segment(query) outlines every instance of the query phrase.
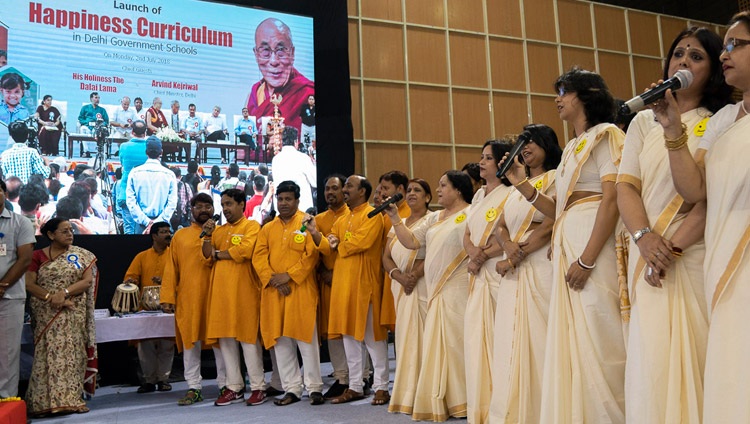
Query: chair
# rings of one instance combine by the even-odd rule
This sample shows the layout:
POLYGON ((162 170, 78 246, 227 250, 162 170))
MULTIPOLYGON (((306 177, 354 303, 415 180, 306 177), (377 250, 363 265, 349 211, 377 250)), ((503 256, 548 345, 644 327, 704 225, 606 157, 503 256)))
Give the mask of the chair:
MULTIPOLYGON (((258 137, 257 130, 252 136, 255 141, 255 148, 251 152, 251 157, 255 163, 259 163, 260 159, 260 137, 258 137)), ((240 133, 236 131, 240 120, 242 119, 242 115, 234 115, 233 118, 234 142, 235 145, 239 144, 240 133)), ((244 160, 244 150, 237 150, 235 160, 237 161, 244 160), (242 158, 239 157, 242 152, 242 158)), ((256 122, 256 116, 249 116, 249 118, 252 122, 256 122)))
POLYGON ((67 112, 68 114, 67 105, 67 101, 63 101, 52 99, 52 106, 58 109, 60 113, 61 119, 61 123, 63 127, 61 136, 60 140, 61 140, 63 144, 62 153, 63 151, 63 156, 67 157, 67 140, 68 136, 67 127, 67 112))

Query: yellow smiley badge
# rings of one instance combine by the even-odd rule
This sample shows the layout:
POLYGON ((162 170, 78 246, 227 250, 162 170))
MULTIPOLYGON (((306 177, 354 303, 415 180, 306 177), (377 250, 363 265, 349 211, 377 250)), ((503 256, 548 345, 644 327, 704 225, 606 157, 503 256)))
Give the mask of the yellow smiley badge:
POLYGON ((238 235, 236 235, 231 237, 231 241, 232 245, 238 245, 241 243, 242 237, 238 235))
POLYGON ((349 241, 351 239, 352 235, 353 234, 349 231, 346 231, 344 235, 344 239, 345 241, 349 241))
POLYGON ((707 117, 703 119, 695 126, 693 131, 696 136, 701 137, 703 136, 707 127, 707 124, 709 120, 709 117, 707 117))
POLYGON ((462 213, 456 217, 454 221, 456 224, 460 224, 461 223, 466 219, 466 214, 464 213, 462 213))
POLYGON ((295 243, 299 244, 304 243, 305 239, 305 236, 302 234, 296 234, 293 239, 295 243))
POLYGON ((576 146, 575 151, 576 154, 580 153, 584 148, 586 145, 587 141, 585 138, 576 146))
POLYGON ((535 189, 540 190, 542 189, 543 185, 543 179, 539 179, 534 185, 535 189))
POLYGON ((497 210, 494 208, 490 208, 486 213, 485 218, 487 222, 491 222, 495 220, 497 216, 497 210))

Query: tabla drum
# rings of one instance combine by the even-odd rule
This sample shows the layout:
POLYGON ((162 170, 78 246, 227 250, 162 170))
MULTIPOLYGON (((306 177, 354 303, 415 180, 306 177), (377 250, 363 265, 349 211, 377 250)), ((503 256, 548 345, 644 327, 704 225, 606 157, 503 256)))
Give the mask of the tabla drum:
POLYGON ((160 304, 160 286, 148 286, 143 289, 142 294, 141 300, 141 304, 144 310, 154 311, 161 309, 160 304))
POLYGON ((139 307, 139 290, 137 285, 130 283, 123 283, 117 286, 111 305, 113 310, 120 313, 129 313, 138 311, 139 307))

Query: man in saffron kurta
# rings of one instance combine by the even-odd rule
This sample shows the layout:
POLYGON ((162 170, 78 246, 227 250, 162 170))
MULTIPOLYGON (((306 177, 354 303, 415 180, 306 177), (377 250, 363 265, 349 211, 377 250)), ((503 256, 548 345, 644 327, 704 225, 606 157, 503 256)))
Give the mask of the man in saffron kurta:
POLYGON ((278 217, 261 229, 253 256, 253 264, 262 284, 261 309, 261 333, 266 349, 274 348, 279 372, 285 395, 273 402, 278 405, 287 405, 299 401, 303 390, 303 382, 297 358, 297 348, 301 353, 305 374, 304 382, 313 405, 324 404, 322 392, 323 385, 320 372, 320 361, 316 323, 318 293, 314 271, 318 258, 318 252, 312 237, 302 229, 307 216, 299 210, 300 187, 292 181, 283 181, 276 190, 278 217))
MULTIPOLYGON (((381 189, 381 196, 384 200, 394 196, 398 193, 405 197, 409 180, 407 175, 401 171, 396 170, 385 173, 381 176, 379 182, 381 189)), ((391 289, 391 279, 388 275, 384 273, 384 281, 382 293, 381 312, 380 324, 386 327, 392 331, 395 331, 396 315, 394 298, 391 289)), ((399 216, 403 219, 409 218, 411 210, 405 200, 403 199, 397 203, 399 216)), ((383 244, 383 248, 388 245, 389 234, 391 227, 390 219, 384 219, 383 244)))
MULTIPOLYGON (((159 222, 151 226, 150 233, 153 243, 152 247, 136 255, 126 272, 125 281, 139 286, 142 291, 148 287, 159 286, 162 282, 165 266, 170 257, 170 251, 169 247, 172 235, 169 223, 159 222)), ((174 340, 170 339, 159 338, 155 339, 140 340, 137 347, 139 360, 143 374, 143 384, 138 388, 138 393, 147 393, 157 391, 171 391, 171 386, 168 382, 174 355, 174 340)))
POLYGON ((257 405, 265 402, 265 384, 262 359, 262 348, 259 337, 260 305, 260 284, 251 263, 252 255, 260 228, 259 223, 244 218, 245 192, 237 189, 226 189, 221 194, 221 204, 227 223, 217 228, 211 218, 202 226, 207 236, 203 239, 202 252, 204 258, 213 258, 214 262, 209 293, 207 328, 207 342, 218 340, 226 368, 226 388, 215 402, 215 406, 223 406, 243 401, 245 384, 240 368, 239 342, 242 347, 250 381, 252 392, 247 401, 248 405, 257 405))
POLYGON ((373 404, 387 403, 389 374, 387 356, 386 329, 379 325, 382 282, 381 262, 383 221, 380 214, 368 219, 367 214, 374 209, 366 202, 372 191, 372 185, 363 176, 353 175, 348 178, 342 190, 350 210, 335 222, 330 235, 324 239, 313 225, 309 229, 323 254, 330 254, 333 250, 338 252, 332 279, 331 300, 331 311, 328 329, 329 336, 342 335, 349 369, 349 388, 340 396, 333 399, 331 403, 344 403, 363 398, 363 340, 371 356, 375 372, 373 388, 376 392, 373 404))
MULTIPOLYGON (((202 258, 201 251, 202 241, 200 237, 202 225, 214 215, 213 199, 205 193, 200 193, 191 198, 191 209, 193 220, 191 226, 180 229, 175 234, 170 247, 170 255, 165 267, 160 296, 160 301, 165 312, 175 314, 175 328, 177 349, 183 353, 184 375, 188 385, 188 393, 177 403, 183 406, 202 401, 201 350, 205 344, 208 295, 212 269, 212 259, 202 258)), ((213 346, 217 369, 217 384, 221 389, 225 383, 225 372, 223 360, 218 346, 213 346)))
POLYGON ((314 83, 301 74, 294 66, 294 56, 295 50, 291 35, 291 31, 287 25, 277 19, 269 18, 260 23, 256 29, 254 54, 263 78, 252 86, 247 105, 250 115, 255 116, 257 120, 257 127, 261 128, 261 118, 265 116, 273 116, 275 106, 270 100, 273 95, 281 96, 282 100, 279 106, 281 116, 285 118, 284 125, 293 127, 300 131, 302 122, 301 115, 302 110, 307 106, 308 97, 314 94, 314 83))
MULTIPOLYGON (((334 252, 328 255, 321 255, 317 273, 317 280, 320 292, 318 314, 318 331, 321 339, 327 339, 329 356, 333 370, 334 383, 324 395, 327 400, 341 395, 348 387, 349 375, 342 337, 330 338, 328 334, 328 318, 330 313, 331 287, 333 270, 337 254, 334 252)), ((349 208, 344 201, 342 188, 346 179, 343 175, 333 174, 326 179, 324 193, 325 199, 328 206, 327 210, 315 216, 315 225, 320 233, 325 236, 329 234, 336 220, 348 212, 349 208)))

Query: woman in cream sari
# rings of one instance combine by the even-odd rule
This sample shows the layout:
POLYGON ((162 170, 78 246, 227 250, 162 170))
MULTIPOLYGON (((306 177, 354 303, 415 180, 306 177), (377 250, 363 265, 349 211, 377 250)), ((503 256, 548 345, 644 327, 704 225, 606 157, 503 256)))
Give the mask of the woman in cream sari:
MULTIPOLYGON (((687 203, 675 190, 664 146, 664 130, 654 118, 654 112, 647 110, 636 115, 627 133, 617 184, 618 204, 624 222, 630 232, 628 283, 631 308, 626 369, 626 416, 630 423, 700 423, 702 418, 703 394, 703 377, 708 329, 708 318, 703 283, 705 201, 695 205, 687 203)), ((681 68, 690 71, 694 78, 689 87, 676 93, 682 121, 688 128, 688 149, 694 152, 703 135, 710 116, 728 102, 731 90, 724 81, 719 56, 723 46, 720 37, 710 29, 694 27, 680 32, 671 46, 664 71, 664 79, 671 77, 681 68)))
POLYGON ((690 130, 684 122, 680 106, 668 93, 664 101, 654 107, 655 114, 664 131, 663 136, 667 146, 671 172, 677 192, 689 203, 698 203, 705 200, 707 205, 705 234, 704 285, 710 321, 706 355, 703 418, 705 424, 736 422, 750 422, 750 361, 750 334, 741 327, 750 320, 750 284, 750 256, 747 252, 750 241, 750 169, 747 165, 747 159, 750 155, 750 119, 748 113, 750 104, 750 12, 740 12, 731 19, 724 40, 724 49, 720 55, 726 83, 742 92, 742 101, 734 105, 725 106, 711 118, 694 156, 689 150, 690 130))
POLYGON ((451 417, 466 417, 466 389, 464 359, 464 316, 468 294, 467 256, 462 245, 462 238, 465 230, 468 207, 473 194, 470 177, 458 171, 448 171, 441 177, 437 191, 438 203, 446 209, 430 215, 412 231, 403 225, 395 207, 391 204, 387 212, 399 241, 407 248, 416 249, 425 245, 426 251, 424 267, 428 301, 428 308, 424 326, 424 339, 419 377, 415 395, 412 417, 416 420, 444 421, 451 417))
MULTIPOLYGON (((390 242, 385 249, 383 259, 384 268, 392 278, 391 287, 396 308, 395 346, 397 361, 392 393, 388 409, 389 412, 411 414, 417 385, 421 360, 423 327, 427 309, 427 291, 424 276, 424 245, 417 250, 411 250, 404 247, 393 234, 393 229, 391 229, 390 242)), ((422 223, 431 212, 427 209, 432 198, 431 191, 428 183, 421 179, 413 179, 408 183, 405 201, 412 212, 403 224, 412 229, 422 223)))
MULTIPOLYGON (((541 391, 549 305, 552 288, 552 266, 547 255, 554 220, 541 214, 517 190, 513 190, 507 200, 494 236, 505 251, 504 259, 497 263, 497 272, 502 275, 497 296, 498 306, 495 316, 495 333, 492 363, 493 387, 489 423, 529 423, 538 422, 541 408, 541 391)), ((555 169, 559 163, 562 154, 555 131, 545 125, 527 125, 521 136, 531 140, 521 152, 525 167, 519 167, 532 185, 542 193, 550 194, 554 192, 555 169)))
POLYGON ((467 418, 469 423, 486 423, 488 419, 492 386, 492 377, 490 365, 492 356, 494 318, 499 276, 495 271, 495 265, 500 258, 501 250, 497 242, 491 243, 491 235, 496 226, 511 187, 502 183, 496 175, 498 170, 497 163, 511 149, 512 140, 492 141, 485 142, 479 163, 480 175, 487 183, 475 193, 468 215, 466 229, 463 239, 463 244, 469 259, 468 269, 469 275, 469 297, 466 308, 464 336, 467 392, 467 418))
POLYGON ((610 123, 614 117, 614 101, 604 81, 598 74, 573 68, 554 83, 558 94, 555 99, 560 117, 574 127, 577 137, 568 142, 555 176, 556 194, 554 201, 527 182, 514 182, 518 191, 546 216, 556 218, 552 240, 553 289, 551 295, 543 378, 541 423, 624 423, 624 383, 625 351, 616 258, 614 230, 618 219, 616 203, 615 184, 624 135, 617 127, 610 123))
POLYGON ((27 291, 32 296, 30 300, 35 343, 35 352, 26 400, 31 416, 71 413, 84 413, 90 411, 82 397, 85 391, 92 395, 95 384, 96 369, 91 366, 96 357, 94 310, 96 279, 96 258, 91 252, 73 245, 73 233, 70 221, 53 218, 41 228, 41 232, 51 240, 50 247, 34 251, 32 262, 26 274, 27 291))

